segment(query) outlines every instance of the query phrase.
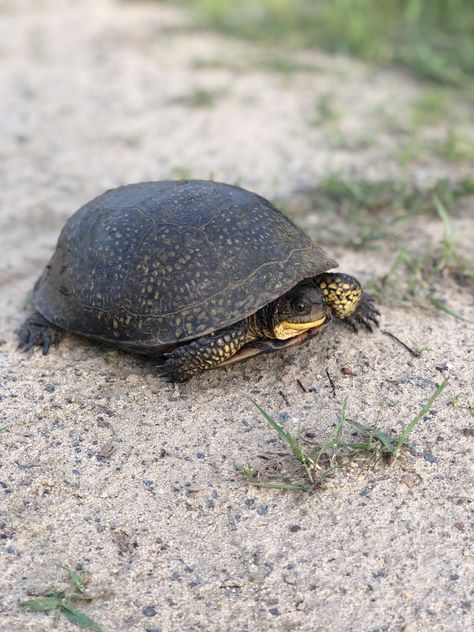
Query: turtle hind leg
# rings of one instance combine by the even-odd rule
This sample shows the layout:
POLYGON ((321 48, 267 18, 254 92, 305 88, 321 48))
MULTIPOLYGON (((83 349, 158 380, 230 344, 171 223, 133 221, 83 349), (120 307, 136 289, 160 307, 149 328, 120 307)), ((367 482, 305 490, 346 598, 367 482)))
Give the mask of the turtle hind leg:
POLYGON ((34 312, 31 316, 29 316, 21 326, 18 332, 18 339, 19 337, 18 348, 25 353, 35 345, 42 346, 42 351, 45 356, 52 345, 57 346, 60 340, 60 332, 55 326, 50 323, 38 312, 34 312))
POLYGON ((358 327, 362 325, 371 332, 374 325, 378 326, 378 317, 380 314, 373 302, 373 298, 368 294, 364 292, 356 278, 350 275, 335 273, 325 273, 315 278, 315 282, 320 288, 324 298, 334 316, 352 327, 353 331, 358 331, 358 327))
POLYGON ((219 366, 237 353, 248 340, 246 321, 241 321, 211 335, 207 335, 179 346, 165 355, 166 360, 157 368, 158 373, 163 380, 169 382, 186 382, 194 376, 199 374, 206 370, 219 366))

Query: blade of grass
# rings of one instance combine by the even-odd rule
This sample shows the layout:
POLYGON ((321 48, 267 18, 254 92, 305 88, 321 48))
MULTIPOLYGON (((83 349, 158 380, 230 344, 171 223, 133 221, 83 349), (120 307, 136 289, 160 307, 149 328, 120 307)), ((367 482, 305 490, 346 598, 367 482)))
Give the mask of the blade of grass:
POLYGON ((430 297, 430 302, 438 309, 444 312, 458 320, 466 322, 471 323, 474 322, 462 316, 450 308, 442 301, 433 297, 430 297))
POLYGON ((411 433, 422 417, 428 413, 433 403, 441 394, 445 388, 448 382, 448 378, 446 378, 437 388, 426 404, 422 408, 418 414, 405 426, 393 452, 393 456, 396 457, 399 453, 402 447, 411 433))
POLYGON ((339 442, 341 438, 346 420, 346 413, 347 397, 345 397, 343 401, 341 412, 339 415, 334 434, 334 438, 336 442, 339 442))
POLYGON ((295 458, 305 466, 308 464, 309 458, 292 435, 284 430, 282 426, 265 411, 257 402, 250 398, 249 399, 259 411, 265 419, 277 433, 282 440, 289 446, 295 458))
POLYGON ((73 569, 69 567, 60 564, 56 564, 57 567, 62 569, 66 571, 68 575, 70 581, 73 585, 79 592, 83 592, 84 586, 86 582, 87 577, 87 573, 79 573, 73 569))
POLYGON ((61 601, 55 597, 44 597, 36 599, 28 600, 19 602, 20 606, 31 612, 49 611, 57 608, 61 605, 61 601))
POLYGON ((381 431, 376 429, 367 427, 360 423, 352 420, 348 420, 348 424, 349 423, 358 429, 363 431, 369 435, 375 437, 379 442, 383 444, 386 449, 391 453, 393 453, 395 448, 391 441, 387 435, 381 431))
POLYGON ((297 481, 293 483, 277 483, 265 482, 257 480, 251 465, 233 464, 236 470, 244 474, 249 484, 256 487, 289 490, 295 491, 300 490, 307 491, 311 486, 305 481, 297 481))
POLYGON ((65 617, 72 623, 79 627, 86 628, 92 630, 96 632, 103 632, 101 627, 92 619, 87 615, 81 611, 69 605, 63 603, 61 606, 61 610, 65 617))
POLYGON ((313 487, 306 482, 302 481, 293 483, 284 484, 286 483, 275 483, 261 482, 252 480, 248 482, 255 487, 279 489, 293 491, 307 491, 313 487))
POLYGON ((332 449, 333 450, 338 448, 340 443, 346 420, 346 412, 347 396, 343 402, 340 414, 338 415, 338 419, 335 427, 332 433, 324 443, 312 449, 309 455, 309 459, 313 462, 314 466, 317 466, 323 454, 332 449))
POLYGON ((446 208, 437 195, 434 195, 434 202, 436 210, 443 223, 444 227, 445 235, 445 240, 449 243, 451 247, 454 247, 455 238, 454 229, 446 208))

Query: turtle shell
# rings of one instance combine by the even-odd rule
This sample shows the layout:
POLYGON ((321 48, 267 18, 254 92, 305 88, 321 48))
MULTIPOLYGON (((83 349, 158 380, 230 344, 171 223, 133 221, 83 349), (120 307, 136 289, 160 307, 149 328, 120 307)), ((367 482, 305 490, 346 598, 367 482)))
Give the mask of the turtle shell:
POLYGON ((198 180, 150 182, 127 185, 102 194, 78 210, 67 222, 62 231, 53 257, 35 287, 34 298, 37 309, 48 321, 64 329, 149 353, 159 353, 180 342, 198 337, 241 320, 283 294, 304 279, 323 272, 338 264, 267 200, 242 188, 215 182, 198 180))

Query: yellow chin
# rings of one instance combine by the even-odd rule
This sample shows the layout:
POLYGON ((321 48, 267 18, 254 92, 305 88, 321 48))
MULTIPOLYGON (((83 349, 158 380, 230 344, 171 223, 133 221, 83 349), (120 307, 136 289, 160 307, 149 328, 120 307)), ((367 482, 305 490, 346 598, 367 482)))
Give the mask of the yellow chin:
POLYGON ((322 318, 318 320, 305 323, 293 323, 285 321, 277 325, 274 329, 274 333, 277 339, 283 340, 291 338, 299 335, 305 331, 319 326, 323 324, 326 319, 324 315, 322 318))

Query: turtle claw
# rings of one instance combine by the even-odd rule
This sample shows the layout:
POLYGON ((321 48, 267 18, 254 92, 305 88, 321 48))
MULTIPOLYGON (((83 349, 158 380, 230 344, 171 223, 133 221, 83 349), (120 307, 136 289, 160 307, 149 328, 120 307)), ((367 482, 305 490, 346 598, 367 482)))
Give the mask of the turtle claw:
POLYGON ((362 296, 361 301, 356 312, 351 316, 345 319, 345 322, 357 333, 359 330, 359 326, 363 325, 369 332, 374 332, 374 327, 379 327, 379 319, 376 317, 380 316, 380 313, 373 303, 374 298, 370 295, 365 293, 362 296))
POLYGON ((27 352, 34 346, 41 346, 43 355, 47 355, 51 345, 58 346, 60 341, 60 332, 37 312, 31 316, 23 323, 18 332, 19 342, 17 348, 22 352, 27 352))
POLYGON ((183 383, 189 381, 193 374, 190 374, 184 370, 179 361, 179 356, 177 357, 172 352, 164 355, 167 359, 157 367, 157 373, 161 380, 168 383, 183 383))

